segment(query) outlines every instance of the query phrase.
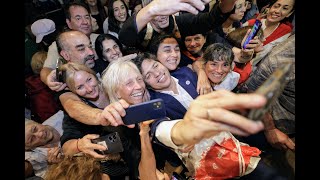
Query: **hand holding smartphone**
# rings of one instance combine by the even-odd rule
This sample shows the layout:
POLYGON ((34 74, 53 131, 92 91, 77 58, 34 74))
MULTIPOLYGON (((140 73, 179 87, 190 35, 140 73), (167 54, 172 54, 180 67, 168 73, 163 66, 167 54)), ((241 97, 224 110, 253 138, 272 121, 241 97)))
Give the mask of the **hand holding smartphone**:
POLYGON ((260 20, 258 19, 257 18, 251 30, 244 43, 243 44, 242 48, 245 49, 246 49, 247 44, 249 44, 250 40, 252 40, 257 34, 260 29, 262 24, 260 20))
POLYGON ((100 138, 94 139, 93 138, 92 143, 99 144, 104 146, 108 149, 104 150, 106 151, 94 150, 98 153, 104 155, 108 154, 121 152, 124 150, 123 147, 120 137, 118 132, 114 132, 104 136, 98 137, 100 138))
POLYGON ((162 99, 158 98, 158 99, 151 100, 149 101, 134 105, 130 106, 126 109, 126 114, 122 119, 124 124, 127 125, 135 124, 143 121, 155 119, 162 118, 166 117, 166 112, 164 103, 162 99))
POLYGON ((293 63, 289 62, 287 63, 281 64, 270 76, 255 92, 255 93, 260 94, 266 97, 267 98, 267 102, 262 108, 250 110, 247 117, 250 119, 255 120, 261 120, 265 114, 270 108, 271 106, 274 102, 280 95, 284 89, 286 82, 285 80, 290 71, 291 67, 292 69, 292 64, 293 63))

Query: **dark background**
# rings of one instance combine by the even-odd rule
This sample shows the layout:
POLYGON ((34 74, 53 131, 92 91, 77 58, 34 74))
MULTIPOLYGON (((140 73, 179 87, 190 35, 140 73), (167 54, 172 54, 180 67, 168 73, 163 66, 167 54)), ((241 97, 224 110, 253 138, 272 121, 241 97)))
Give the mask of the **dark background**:
MULTIPOLYGON (((1 168, 2 176, 6 179, 24 179, 24 173, 24 92, 24 52, 23 48, 24 30, 25 26, 33 22, 38 16, 36 11, 29 11, 32 7, 28 6, 32 0, 25 0, 25 7, 18 1, 2 1, 2 8, 1 29, 2 33, 1 60, 1 88, 2 102, 1 115, 2 139, 1 144, 2 164, 1 168)), ((320 16, 318 12, 320 11, 319 7, 315 3, 318 1, 302 1, 300 0, 296 2, 296 15, 295 19, 296 27, 296 80, 297 78, 296 87, 296 127, 297 131, 296 144, 296 179, 314 179, 319 176, 319 154, 318 149, 320 140, 319 115, 318 100, 319 94, 318 90, 320 73, 318 64, 320 60, 319 38, 318 29, 320 16)), ((52 17, 59 16, 59 13, 55 14, 53 12, 52 17)))

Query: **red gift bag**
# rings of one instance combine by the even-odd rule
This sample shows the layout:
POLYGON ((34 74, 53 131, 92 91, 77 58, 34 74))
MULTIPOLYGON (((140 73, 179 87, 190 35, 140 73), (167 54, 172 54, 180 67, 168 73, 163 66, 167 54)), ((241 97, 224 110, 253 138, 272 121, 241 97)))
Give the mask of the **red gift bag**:
POLYGON ((244 143, 239 142, 230 132, 222 132, 217 135, 207 139, 205 139, 196 144, 191 152, 187 153, 183 153, 176 151, 185 164, 188 170, 192 172, 194 179, 208 180, 215 179, 225 179, 239 177, 248 174, 253 171, 256 167, 261 158, 259 156, 261 152, 258 148, 250 146, 244 143))

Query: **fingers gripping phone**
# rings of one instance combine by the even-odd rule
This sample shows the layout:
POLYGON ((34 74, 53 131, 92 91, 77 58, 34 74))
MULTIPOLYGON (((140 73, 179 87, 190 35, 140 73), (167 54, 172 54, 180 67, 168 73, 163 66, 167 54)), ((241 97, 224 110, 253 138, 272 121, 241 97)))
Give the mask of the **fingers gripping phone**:
POLYGON ((286 84, 286 78, 288 75, 292 67, 292 63, 288 61, 288 63, 281 64, 281 66, 276 69, 270 76, 255 92, 255 93, 260 94, 266 97, 267 98, 267 102, 262 108, 250 110, 247 117, 250 119, 255 120, 261 120, 265 114, 270 108, 271 106, 274 102, 280 95, 284 89, 284 88, 286 84))
POLYGON ((104 136, 102 136, 98 138, 92 140, 92 143, 99 144, 104 146, 108 149, 104 150, 106 151, 94 150, 98 153, 104 155, 108 154, 121 152, 124 150, 123 147, 120 137, 118 132, 114 132, 104 136))
POLYGON ((126 125, 135 124, 144 121, 154 119, 162 118, 166 117, 166 112, 164 103, 162 99, 158 98, 158 99, 151 100, 149 101, 134 105, 130 106, 126 109, 126 114, 122 119, 124 124, 126 125))
POLYGON ((260 29, 262 24, 260 20, 258 19, 256 19, 254 24, 244 43, 242 47, 244 48, 242 49, 246 49, 247 44, 249 44, 250 40, 254 38, 257 34, 260 29))

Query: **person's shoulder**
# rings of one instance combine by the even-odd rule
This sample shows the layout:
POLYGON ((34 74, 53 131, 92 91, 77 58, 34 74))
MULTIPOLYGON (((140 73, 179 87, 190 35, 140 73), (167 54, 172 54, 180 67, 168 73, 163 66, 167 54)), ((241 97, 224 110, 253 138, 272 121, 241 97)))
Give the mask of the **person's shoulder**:
POLYGON ((51 116, 41 124, 46 125, 48 125, 52 127, 55 127, 55 124, 58 123, 62 123, 63 118, 64 116, 64 112, 61 110, 58 111, 54 114, 51 116))
POLYGON ((290 24, 284 23, 280 23, 279 27, 277 27, 283 31, 287 32, 291 32, 293 28, 292 27, 290 24))
POLYGON ((116 37, 117 39, 118 37, 118 33, 114 32, 109 30, 108 34, 110 34, 116 37))
POLYGON ((281 42, 272 49, 270 54, 267 56, 271 57, 275 55, 281 55, 288 56, 288 53, 292 55, 290 56, 294 56, 295 54, 295 35, 293 34, 287 33, 285 34, 289 36, 281 42))
POLYGON ((178 71, 182 71, 187 69, 189 67, 185 66, 181 66, 183 67, 179 67, 175 70, 178 71))
POLYGON ((181 66, 183 67, 178 67, 176 71, 174 72, 177 72, 180 73, 178 72, 183 73, 193 73, 192 69, 191 69, 187 66, 181 66))
POLYGON ((240 78, 240 74, 239 73, 234 71, 230 71, 230 73, 228 75, 230 74, 230 77, 234 79, 239 79, 240 78))
POLYGON ((96 41, 94 40, 100 35, 96 33, 91 33, 90 36, 91 41, 94 41, 92 40, 96 41))
POLYGON ((49 47, 47 48, 50 49, 57 49, 57 45, 56 41, 53 41, 49 47))
POLYGON ((56 92, 55 90, 54 94, 56 98, 58 98, 62 95, 75 94, 69 90, 64 90, 66 89, 56 92))

